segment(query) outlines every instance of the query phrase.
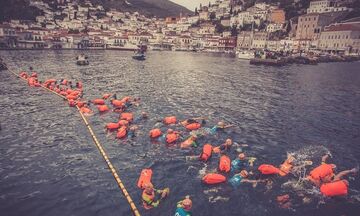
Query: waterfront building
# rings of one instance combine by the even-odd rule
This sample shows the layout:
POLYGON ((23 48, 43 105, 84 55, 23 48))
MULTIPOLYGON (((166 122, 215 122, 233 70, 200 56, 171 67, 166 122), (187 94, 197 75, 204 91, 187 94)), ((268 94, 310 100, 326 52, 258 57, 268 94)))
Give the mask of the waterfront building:
POLYGON ((236 37, 223 37, 225 38, 220 38, 219 41, 218 50, 221 51, 233 51, 235 49, 236 45, 236 37))
POLYGON ((278 40, 267 40, 266 43, 266 49, 272 51, 280 51, 281 47, 280 45, 280 41, 278 40))
POLYGON ((337 5, 337 1, 335 0, 314 0, 310 2, 310 5, 308 9, 307 8, 307 13, 323 13, 334 12, 349 11, 350 9, 346 7, 338 7, 337 5))
POLYGON ((338 23, 327 26, 321 34, 319 40, 319 44, 318 49, 326 51, 341 51, 353 53, 360 53, 360 22, 352 22, 348 23, 338 23))
POLYGON ((252 44, 253 33, 250 31, 242 31, 238 34, 237 41, 237 48, 238 50, 245 49, 250 49, 252 44))
POLYGON ((266 32, 256 32, 253 34, 253 38, 251 48, 254 49, 265 49, 267 44, 268 37, 268 33, 266 32))
POLYGON ((331 13, 312 13, 299 16, 298 21, 296 35, 296 39, 299 40, 317 40, 321 32, 324 28, 326 26, 337 21, 341 20, 348 13, 340 12, 333 12, 331 13))
POLYGON ((7 48, 13 48, 17 46, 17 38, 18 36, 16 30, 13 28, 8 24, 0 24, 0 47, 7 48))

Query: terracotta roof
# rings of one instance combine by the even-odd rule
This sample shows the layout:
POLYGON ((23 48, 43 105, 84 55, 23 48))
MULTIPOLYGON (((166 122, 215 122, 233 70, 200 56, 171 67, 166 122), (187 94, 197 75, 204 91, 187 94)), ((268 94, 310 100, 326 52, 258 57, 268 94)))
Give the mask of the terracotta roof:
POLYGON ((337 24, 331 25, 325 28, 325 32, 334 31, 360 31, 360 22, 359 24, 355 24, 339 23, 341 24, 337 24))

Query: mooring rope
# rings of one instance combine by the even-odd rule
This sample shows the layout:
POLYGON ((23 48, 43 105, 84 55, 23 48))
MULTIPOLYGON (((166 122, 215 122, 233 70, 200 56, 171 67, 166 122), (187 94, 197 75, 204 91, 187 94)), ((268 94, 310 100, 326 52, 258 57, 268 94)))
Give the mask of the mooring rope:
MULTIPOLYGON (((135 204, 130 196, 121 180, 121 179, 116 170, 109 159, 106 152, 105 151, 100 142, 99 142, 88 121, 77 105, 76 106, 77 110, 78 110, 81 117, 90 133, 91 136, 94 142, 97 147, 110 170, 118 185, 130 206, 132 211, 135 216, 140 216, 140 214, 135 204)), ((7 67, 7 71, 8 71, 22 80, 26 82, 28 81, 24 78, 20 76, 8 68, 4 62, 3 64, 7 67)), ((68 99, 67 98, 60 94, 45 87, 45 86, 41 85, 42 88, 47 90, 51 92, 64 99, 68 99)))

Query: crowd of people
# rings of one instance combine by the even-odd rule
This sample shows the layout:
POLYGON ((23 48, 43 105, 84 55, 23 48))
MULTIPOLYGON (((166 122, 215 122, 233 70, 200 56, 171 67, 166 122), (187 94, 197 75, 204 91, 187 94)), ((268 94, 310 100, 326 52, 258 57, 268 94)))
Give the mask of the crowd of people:
MULTIPOLYGON (((272 178, 292 178, 290 174, 295 173, 300 167, 295 165, 298 159, 292 155, 288 155, 284 162, 278 166, 270 164, 261 164, 256 167, 254 163, 256 158, 248 156, 245 151, 237 152, 237 157, 231 160, 230 156, 230 152, 234 151, 235 147, 243 147, 247 145, 241 145, 235 142, 229 137, 221 145, 213 145, 204 142, 204 137, 213 136, 235 126, 221 121, 211 127, 207 127, 206 118, 202 117, 192 118, 180 120, 175 116, 168 116, 158 121, 149 132, 149 140, 165 143, 169 145, 177 145, 180 149, 198 148, 202 149, 201 153, 196 157, 204 163, 207 163, 215 153, 219 156, 218 172, 206 173, 201 180, 205 184, 212 185, 227 182, 235 188, 244 183, 249 183, 255 186, 259 184, 272 185, 272 178)), ((116 94, 105 94, 100 98, 89 100, 83 99, 83 84, 79 81, 74 83, 66 79, 49 79, 42 82, 38 80, 38 76, 34 71, 30 74, 21 71, 20 76, 28 81, 29 86, 38 87, 44 87, 60 95, 67 100, 69 106, 79 108, 81 112, 87 115, 93 115, 96 111, 102 113, 111 112, 118 113, 119 117, 112 122, 108 123, 104 126, 107 131, 116 133, 116 138, 121 139, 130 139, 136 137, 139 129, 138 124, 149 119, 148 113, 143 111, 135 113, 135 108, 139 107, 142 99, 126 96, 120 99, 116 94)), ((327 163, 329 156, 328 154, 322 157, 322 163, 312 169, 303 180, 308 182, 317 187, 323 196, 328 197, 345 196, 348 194, 349 182, 345 178, 350 174, 354 174, 358 172, 358 168, 343 171, 336 174, 335 170, 336 165, 327 163)), ((146 210, 159 206, 160 202, 170 194, 170 188, 160 189, 155 189, 151 181, 152 173, 152 169, 144 168, 140 174, 138 182, 138 186, 142 191, 142 200, 143 206, 146 210)), ((193 203, 189 195, 187 195, 177 203, 175 211, 175 216, 184 216, 191 215, 191 211, 193 203)), ((280 206, 287 209, 291 204, 290 199, 292 198, 287 194, 280 194, 276 199, 280 206)), ((306 161, 303 166, 313 166, 312 161, 306 161)))

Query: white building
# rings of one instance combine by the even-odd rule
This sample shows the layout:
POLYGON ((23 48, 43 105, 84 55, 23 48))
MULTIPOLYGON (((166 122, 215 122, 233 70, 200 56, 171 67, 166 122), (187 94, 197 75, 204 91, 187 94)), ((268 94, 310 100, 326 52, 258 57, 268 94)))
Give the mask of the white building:
POLYGON ((310 2, 310 5, 308 9, 307 8, 307 13, 324 13, 331 12, 346 11, 350 9, 346 7, 337 7, 336 4, 336 0, 314 0, 310 2))
POLYGON ((271 23, 267 25, 266 30, 268 32, 275 32, 283 29, 283 24, 279 23, 271 23))

